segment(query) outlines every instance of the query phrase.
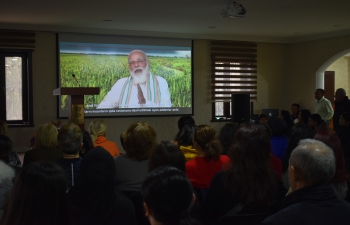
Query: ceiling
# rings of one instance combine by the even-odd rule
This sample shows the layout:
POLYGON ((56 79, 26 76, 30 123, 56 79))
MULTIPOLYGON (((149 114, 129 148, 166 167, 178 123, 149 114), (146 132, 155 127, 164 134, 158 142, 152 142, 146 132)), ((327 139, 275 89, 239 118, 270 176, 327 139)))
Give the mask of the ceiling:
POLYGON ((0 29, 17 29, 60 32, 71 32, 128 35, 169 37, 199 39, 241 40, 250 41, 284 43, 290 43, 341 36, 350 35, 350 0, 236 0, 248 10, 244 19, 227 19, 221 17, 219 12, 227 6, 227 0, 178 0, 174 1, 164 0, 124 0, 92 0, 88 1, 80 0, 62 0, 58 1, 40 0, 2 0, 0 8, 0 29))

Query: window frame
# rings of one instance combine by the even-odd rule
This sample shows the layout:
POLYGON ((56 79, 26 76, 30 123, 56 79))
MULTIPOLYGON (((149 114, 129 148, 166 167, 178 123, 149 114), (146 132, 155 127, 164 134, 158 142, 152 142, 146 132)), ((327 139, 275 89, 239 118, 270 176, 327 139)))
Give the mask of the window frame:
POLYGON ((212 110, 212 122, 219 122, 225 120, 231 120, 231 94, 250 94, 251 101, 257 99, 257 44, 252 42, 217 41, 211 41, 211 88, 212 110), (219 101, 222 105, 222 115, 216 114, 219 101), (223 63, 222 67, 219 66, 223 63))
POLYGON ((3 90, 0 93, 0 108, 5 109, 0 111, 0 120, 6 121, 9 127, 34 127, 33 118, 33 99, 32 76, 32 57, 33 49, 0 49, 0 84, 3 90), (5 75, 5 57, 14 57, 14 56, 22 58, 22 113, 23 117, 22 120, 6 120, 6 94, 5 90, 6 86, 5 75))

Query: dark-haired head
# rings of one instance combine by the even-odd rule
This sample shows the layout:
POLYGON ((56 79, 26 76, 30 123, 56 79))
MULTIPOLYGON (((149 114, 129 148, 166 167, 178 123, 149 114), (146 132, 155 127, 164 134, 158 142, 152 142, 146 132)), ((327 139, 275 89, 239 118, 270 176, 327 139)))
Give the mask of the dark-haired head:
MULTIPOLYGON (((8 158, 9 155, 12 150, 12 146, 13 144, 10 138, 4 135, 0 135, 0 159, 3 159, 8 158)), ((6 161, 5 159, 4 161, 6 161)))
POLYGON ((287 149, 283 163, 283 172, 284 172, 288 169, 289 163, 289 159, 292 151, 297 147, 300 140, 305 139, 312 138, 314 133, 313 134, 313 130, 306 124, 298 124, 295 126, 293 126, 288 136, 289 140, 287 149))
POLYGON ((323 122, 324 122, 319 114, 311 114, 308 121, 308 125, 311 127, 316 126, 314 125, 319 125, 323 122))
POLYGON ((268 116, 265 114, 260 114, 258 118, 260 124, 261 123, 267 123, 268 119, 268 116))
POLYGON ((195 120, 190 116, 182 116, 178 121, 178 129, 181 130, 183 129, 185 125, 195 125, 195 120))
POLYGON ((148 218, 153 217, 158 222, 162 224, 180 225, 181 224, 190 224, 191 218, 190 220, 189 211, 194 199, 194 192, 191 184, 184 172, 174 167, 162 166, 150 172, 146 178, 142 186, 142 194, 144 198, 144 203, 146 211, 146 215, 148 218))
POLYGON ((280 114, 280 118, 284 120, 285 121, 287 125, 292 124, 294 123, 289 112, 286 110, 281 110, 280 114))
POLYGON ((232 194, 242 202, 253 205, 266 205, 272 203, 276 186, 276 178, 274 173, 271 168, 270 159, 271 149, 270 140, 267 134, 257 126, 247 126, 240 129, 237 133, 234 139, 234 143, 231 148, 230 155, 232 165, 226 173, 226 185, 231 190, 232 194))
POLYGON ((70 217, 68 211, 68 204, 66 194, 67 181, 65 172, 60 167, 53 163, 49 162, 35 162, 22 169, 15 182, 9 196, 3 219, 2 224, 20 225, 25 224, 35 225, 48 224, 58 225, 65 224, 71 224, 70 217))
POLYGON ((285 134, 287 130, 287 125, 285 121, 279 118, 275 117, 271 117, 268 121, 267 123, 270 128, 271 128, 272 132, 272 136, 275 137, 281 136, 285 134))
POLYGON ((221 144, 220 143, 217 137, 215 129, 207 125, 198 125, 196 129, 194 135, 194 146, 198 151, 202 151, 204 153, 205 157, 209 159, 218 160, 220 157, 222 150, 221 144))
POLYGON ((308 124, 308 120, 311 114, 312 113, 308 110, 304 109, 302 110, 300 110, 299 113, 298 117, 299 123, 299 124, 303 124, 307 125, 308 124))
POLYGON ((94 148, 94 146, 91 138, 90 133, 84 130, 82 131, 83 135, 83 139, 82 142, 83 144, 82 149, 82 153, 85 154, 89 152, 90 150, 94 148))
POLYGON ((268 124, 257 124, 255 125, 261 129, 266 132, 266 133, 271 140, 272 136, 272 131, 268 124))
POLYGON ((175 167, 179 169, 184 172, 185 172, 185 165, 186 161, 184 155, 178 146, 168 141, 162 141, 161 144, 158 144, 152 154, 149 161, 149 172, 159 167, 167 165, 170 166, 175 167))
POLYGON ((196 125, 192 124, 186 124, 181 131, 179 131, 178 137, 176 139, 178 146, 191 146, 193 141, 193 138, 196 127, 196 125))
POLYGON ((343 181, 347 181, 349 180, 349 176, 345 169, 345 164, 343 151, 340 140, 336 134, 330 131, 319 131, 314 137, 314 139, 322 142, 332 149, 335 155, 336 167, 335 173, 332 179, 332 181, 338 182, 343 181))
POLYGON ((239 128, 239 125, 236 123, 228 122, 230 123, 227 123, 221 128, 219 136, 219 139, 222 146, 222 154, 223 154, 227 155, 229 150, 231 147, 234 137, 237 132, 239 128))

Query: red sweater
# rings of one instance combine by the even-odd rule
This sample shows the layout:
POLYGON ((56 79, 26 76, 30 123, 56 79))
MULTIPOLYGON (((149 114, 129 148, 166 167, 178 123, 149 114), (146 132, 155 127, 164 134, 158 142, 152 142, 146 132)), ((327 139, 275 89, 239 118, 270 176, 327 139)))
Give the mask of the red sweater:
POLYGON ((222 170, 223 164, 229 163, 230 159, 229 157, 225 155, 221 155, 220 159, 218 161, 210 160, 205 159, 207 158, 201 157, 197 157, 187 162, 186 163, 186 173, 192 184, 194 188, 209 188, 212 179, 216 173, 222 170))
POLYGON ((113 157, 116 156, 120 155, 119 149, 118 148, 115 142, 110 141, 105 138, 107 137, 102 136, 98 136, 96 140, 95 141, 94 146, 100 146, 102 147, 110 153, 113 157))

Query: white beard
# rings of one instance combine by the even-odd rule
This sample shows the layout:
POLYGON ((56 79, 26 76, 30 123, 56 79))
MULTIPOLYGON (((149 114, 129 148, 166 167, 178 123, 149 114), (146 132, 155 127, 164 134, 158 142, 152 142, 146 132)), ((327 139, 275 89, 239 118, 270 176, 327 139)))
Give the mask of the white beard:
POLYGON ((141 84, 146 83, 149 73, 149 65, 147 64, 145 68, 139 67, 135 68, 132 70, 130 70, 130 74, 132 77, 135 85, 136 84, 141 84), (137 71, 137 70, 141 70, 142 71, 137 71), (136 71, 138 72, 135 72, 136 71))

